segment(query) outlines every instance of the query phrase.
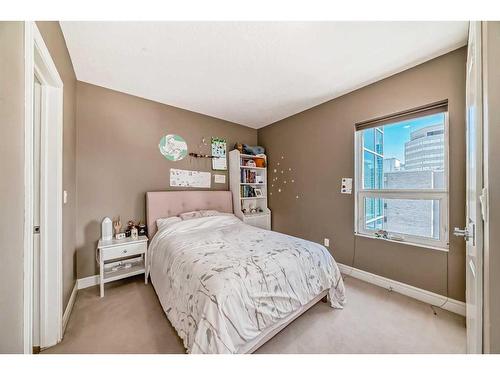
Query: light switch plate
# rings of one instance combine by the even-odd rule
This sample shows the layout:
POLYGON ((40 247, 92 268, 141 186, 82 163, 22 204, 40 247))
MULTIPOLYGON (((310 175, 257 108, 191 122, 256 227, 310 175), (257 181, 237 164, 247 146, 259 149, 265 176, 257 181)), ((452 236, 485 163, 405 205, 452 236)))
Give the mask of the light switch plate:
POLYGON ((329 238, 324 238, 324 246, 328 247, 329 245, 329 238))
POLYGON ((65 189, 63 192, 63 203, 65 204, 67 203, 68 195, 67 191, 65 189))

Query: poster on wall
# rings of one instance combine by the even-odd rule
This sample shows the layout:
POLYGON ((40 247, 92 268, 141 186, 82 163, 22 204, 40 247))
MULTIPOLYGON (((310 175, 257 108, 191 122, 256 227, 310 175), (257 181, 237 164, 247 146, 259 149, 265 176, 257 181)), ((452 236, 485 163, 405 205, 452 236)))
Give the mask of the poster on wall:
POLYGON ((187 144, 181 136, 173 134, 169 134, 164 136, 160 139, 159 148, 161 153, 167 160, 174 161, 178 161, 182 159, 188 155, 187 148, 187 144))
POLYGON ((170 187, 186 187, 207 188, 211 188, 211 173, 209 172, 192 171, 188 170, 174 169, 170 169, 170 187))
POLYGON ((215 158, 212 158, 212 170, 227 170, 226 142, 225 139, 213 137, 211 145, 212 147, 212 156, 215 158))

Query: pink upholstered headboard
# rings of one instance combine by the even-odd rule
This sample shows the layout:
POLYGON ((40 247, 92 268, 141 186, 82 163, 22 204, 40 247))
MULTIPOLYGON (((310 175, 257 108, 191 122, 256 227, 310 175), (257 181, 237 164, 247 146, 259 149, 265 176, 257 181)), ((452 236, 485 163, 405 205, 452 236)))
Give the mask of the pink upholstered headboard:
POLYGON ((152 239, 157 230, 156 219, 176 216, 181 213, 198 210, 204 210, 209 209, 227 213, 233 213, 232 202, 232 195, 230 191, 166 191, 162 192, 146 192, 146 209, 148 232, 149 239, 152 239))

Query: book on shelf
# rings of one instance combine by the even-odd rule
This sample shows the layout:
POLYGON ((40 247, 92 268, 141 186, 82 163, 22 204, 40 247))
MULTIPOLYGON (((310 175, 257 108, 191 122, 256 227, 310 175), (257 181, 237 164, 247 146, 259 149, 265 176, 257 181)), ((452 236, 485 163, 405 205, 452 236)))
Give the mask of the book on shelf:
POLYGON ((256 172, 254 171, 242 169, 241 172, 241 182, 244 183, 255 183, 256 172))
POLYGON ((253 187, 245 185, 244 185, 242 186, 241 187, 241 196, 242 198, 246 198, 255 197, 255 190, 253 187))

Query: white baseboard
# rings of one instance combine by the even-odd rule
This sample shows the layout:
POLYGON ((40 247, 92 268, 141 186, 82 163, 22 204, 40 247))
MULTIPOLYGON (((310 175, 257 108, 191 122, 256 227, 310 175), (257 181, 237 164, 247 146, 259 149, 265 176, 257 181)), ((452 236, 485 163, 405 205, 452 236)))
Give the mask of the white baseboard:
POLYGON ((99 284, 99 275, 94 275, 92 276, 87 277, 79 279, 78 280, 78 290, 83 289, 94 286, 99 284))
POLYGON ((339 263, 338 265, 341 272, 342 273, 364 281, 399 293, 429 304, 434 306, 438 306, 444 309, 455 313, 464 316, 466 315, 466 306, 464 302, 456 300, 422 289, 387 278, 345 265, 339 263))
POLYGON ((70 298, 64 312, 62 322, 63 327, 62 328, 62 334, 64 337, 65 330, 75 302, 78 288, 78 280, 74 283, 74 287, 70 296, 70 298))

